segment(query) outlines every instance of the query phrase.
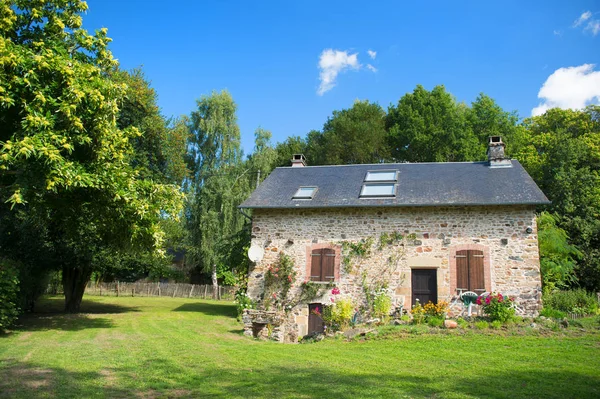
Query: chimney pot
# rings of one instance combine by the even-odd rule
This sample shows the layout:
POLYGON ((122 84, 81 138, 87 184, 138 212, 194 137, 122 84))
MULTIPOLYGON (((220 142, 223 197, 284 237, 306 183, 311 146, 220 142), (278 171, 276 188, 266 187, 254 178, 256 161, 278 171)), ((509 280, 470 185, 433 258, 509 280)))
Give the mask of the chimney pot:
POLYGON ((293 154, 291 162, 293 164, 290 166, 295 167, 305 167, 306 165, 306 159, 304 155, 302 154, 293 154))
POLYGON ((512 167, 512 163, 510 159, 505 159, 505 144, 502 140, 501 136, 490 136, 489 138, 487 154, 488 155, 489 167, 493 168, 512 167))

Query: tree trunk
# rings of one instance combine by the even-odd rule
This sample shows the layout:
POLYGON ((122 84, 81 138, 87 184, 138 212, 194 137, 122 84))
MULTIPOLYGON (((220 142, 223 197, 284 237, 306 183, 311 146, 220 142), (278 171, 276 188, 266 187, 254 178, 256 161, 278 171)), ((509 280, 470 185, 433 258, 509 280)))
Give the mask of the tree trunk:
POLYGON ((213 263, 211 275, 212 279, 213 291, 213 299, 218 299, 218 289, 217 270, 217 265, 213 263))
POLYGON ((64 294, 65 294, 65 311, 71 313, 77 313, 80 311, 80 307, 85 288, 91 277, 92 270, 65 266, 62 273, 64 294))

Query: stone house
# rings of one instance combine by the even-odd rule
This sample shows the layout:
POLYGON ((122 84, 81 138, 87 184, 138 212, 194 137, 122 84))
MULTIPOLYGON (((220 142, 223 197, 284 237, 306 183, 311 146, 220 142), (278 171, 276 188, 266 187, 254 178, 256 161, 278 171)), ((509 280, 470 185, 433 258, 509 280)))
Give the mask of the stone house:
MULTIPOLYGON (((504 158, 504 144, 500 137, 490 137, 487 162, 373 164, 307 167, 303 156, 295 154, 291 167, 276 168, 240 207, 252 209, 252 245, 256 262, 249 273, 248 294, 253 300, 264 301, 265 277, 268 268, 276 265, 282 253, 293 261, 296 278, 289 295, 300 297, 305 282, 338 287, 341 297, 351 298, 357 307, 364 303, 366 289, 386 288, 395 306, 410 309, 418 299, 421 303, 443 301, 451 303, 451 314, 456 315, 466 310, 458 296, 463 292, 500 292, 515 298, 518 313, 535 316, 541 306, 541 282, 535 206, 550 203, 518 161, 504 158), (368 246, 366 253, 353 252, 351 244, 363 249, 368 246)), ((330 302, 331 290, 323 288, 317 297, 291 303, 286 311, 248 311, 244 316, 246 334, 260 335, 262 327, 269 325, 270 332, 280 341, 290 341, 323 328, 311 310, 330 302)))

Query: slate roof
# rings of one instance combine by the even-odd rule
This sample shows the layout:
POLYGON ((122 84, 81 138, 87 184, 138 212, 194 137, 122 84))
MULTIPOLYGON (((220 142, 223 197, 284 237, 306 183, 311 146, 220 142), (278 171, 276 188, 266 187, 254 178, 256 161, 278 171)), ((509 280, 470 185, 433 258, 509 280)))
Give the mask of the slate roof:
POLYGON ((504 168, 490 168, 488 162, 422 163, 380 164, 369 164, 334 166, 283 167, 275 169, 239 208, 318 208, 341 207, 416 206, 502 205, 514 205, 518 204, 535 205, 551 203, 517 160, 512 160, 512 167, 504 168), (395 198, 360 198, 361 189, 367 172, 375 170, 399 170, 398 179, 395 198), (318 189, 312 200, 293 200, 292 198, 300 186, 317 186, 318 189))

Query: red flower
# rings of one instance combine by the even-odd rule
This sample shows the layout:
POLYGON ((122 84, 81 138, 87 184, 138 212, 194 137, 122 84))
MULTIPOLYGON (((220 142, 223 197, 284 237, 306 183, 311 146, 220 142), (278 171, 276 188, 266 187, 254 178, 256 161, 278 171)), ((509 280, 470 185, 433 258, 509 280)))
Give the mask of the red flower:
POLYGON ((477 306, 478 305, 481 305, 482 303, 481 296, 479 296, 476 301, 477 306))
POLYGON ((336 295, 340 294, 340 290, 336 287, 334 287, 331 292, 332 295, 336 295))
POLYGON ((486 304, 487 304, 489 305, 491 301, 491 299, 488 295, 488 298, 487 296, 485 300, 486 304))

